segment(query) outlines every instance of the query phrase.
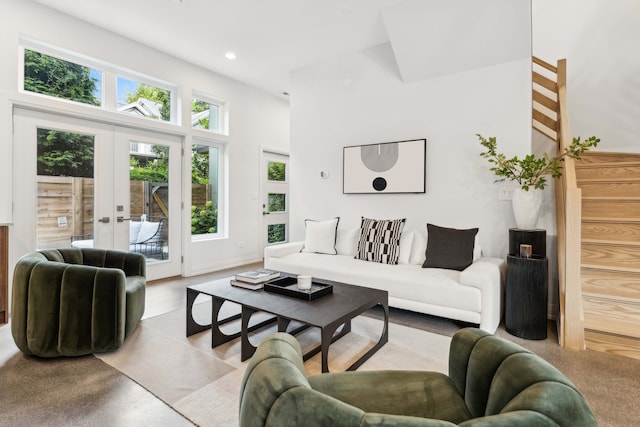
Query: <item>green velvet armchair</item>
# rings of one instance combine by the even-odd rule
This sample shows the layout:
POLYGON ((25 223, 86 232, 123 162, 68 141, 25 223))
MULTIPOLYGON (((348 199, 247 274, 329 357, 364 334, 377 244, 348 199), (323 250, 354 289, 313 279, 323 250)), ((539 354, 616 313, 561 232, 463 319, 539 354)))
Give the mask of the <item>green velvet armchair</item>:
POLYGON ((56 250, 43 250, 27 254, 17 262, 13 276, 11 328, 15 343, 22 352, 42 357, 77 356, 117 349, 137 326, 144 312, 145 306, 146 267, 144 255, 110 250, 69 248, 56 250))
POLYGON ((582 426, 598 426, 595 417, 582 395, 564 375, 544 360, 515 344, 475 328, 467 328, 457 332, 450 343, 449 376, 437 372, 392 370, 328 373, 307 377, 298 342, 290 335, 283 333, 272 334, 262 342, 248 365, 241 386, 239 418, 241 427, 260 426, 452 426, 582 426))

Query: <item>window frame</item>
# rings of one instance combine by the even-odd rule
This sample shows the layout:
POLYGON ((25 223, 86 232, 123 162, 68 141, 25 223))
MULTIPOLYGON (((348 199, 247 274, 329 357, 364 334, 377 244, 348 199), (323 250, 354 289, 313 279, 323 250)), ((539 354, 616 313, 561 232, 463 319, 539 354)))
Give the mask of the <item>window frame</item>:
POLYGON ((134 119, 166 124, 181 125, 181 115, 180 111, 182 94, 178 85, 102 61, 47 44, 30 38, 20 37, 18 45, 19 49, 18 92, 26 95, 95 109, 109 113, 113 113, 134 119), (102 72, 101 89, 101 105, 93 105, 55 96, 29 91, 24 89, 25 79, 24 68, 25 49, 66 61, 98 71, 102 72), (170 92, 170 120, 155 119, 119 112, 117 104, 117 77, 122 77, 143 84, 156 87, 170 92))
MULTIPOLYGON (((195 90, 192 91, 191 102, 196 101, 200 101, 208 103, 210 105, 216 105, 219 110, 219 125, 217 129, 210 129, 197 128, 192 125, 190 119, 190 128, 194 130, 228 136, 228 103, 222 99, 212 96, 200 91, 195 90)), ((190 107, 191 114, 193 114, 192 107, 190 107)))
MULTIPOLYGON (((213 139, 200 137, 193 137, 189 149, 191 154, 194 145, 201 146, 205 146, 218 149, 218 186, 217 190, 218 198, 218 208, 217 229, 216 233, 191 234, 191 209, 193 196, 190 190, 189 211, 189 234, 192 243, 207 240, 212 240, 226 237, 227 209, 227 184, 226 163, 227 165, 226 150, 227 144, 221 141, 213 139)), ((192 161, 190 158, 189 165, 189 177, 192 177, 192 161)))
POLYGON ((19 59, 18 64, 19 68, 18 79, 18 92, 20 93, 47 99, 51 99, 72 104, 101 110, 105 110, 106 102, 106 71, 104 66, 97 61, 93 61, 88 58, 81 55, 73 54, 65 50, 52 47, 48 45, 21 38, 19 42, 19 59), (101 94, 100 105, 93 105, 74 100, 31 91, 25 89, 25 58, 26 50, 28 50, 57 59, 68 62, 101 72, 100 92, 101 94))
POLYGON ((120 68, 115 68, 108 75, 112 79, 113 91, 113 99, 114 111, 125 116, 162 123, 179 124, 179 98, 180 94, 177 86, 142 74, 124 70, 120 68), (118 78, 122 78, 149 86, 168 91, 170 94, 170 116, 168 122, 160 118, 156 119, 149 117, 138 116, 118 111, 118 78))

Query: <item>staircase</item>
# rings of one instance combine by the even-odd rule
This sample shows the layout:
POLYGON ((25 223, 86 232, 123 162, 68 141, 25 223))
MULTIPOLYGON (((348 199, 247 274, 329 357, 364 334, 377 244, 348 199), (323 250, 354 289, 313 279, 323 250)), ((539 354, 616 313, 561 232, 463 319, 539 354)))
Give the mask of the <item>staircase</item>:
MULTIPOLYGON (((640 154, 593 152, 582 154, 582 161, 566 158, 563 176, 555 182, 559 294, 558 332, 559 344, 563 347, 577 350, 590 349, 640 359, 640 154)), ((533 104, 532 125, 534 129, 556 143, 558 153, 562 152, 572 140, 568 118, 566 91, 566 60, 560 59, 555 66, 533 56, 532 61, 533 104)))
POLYGON ((576 164, 577 185, 582 191, 581 254, 581 266, 580 270, 586 347, 590 349, 640 359, 640 154, 588 152, 576 164))

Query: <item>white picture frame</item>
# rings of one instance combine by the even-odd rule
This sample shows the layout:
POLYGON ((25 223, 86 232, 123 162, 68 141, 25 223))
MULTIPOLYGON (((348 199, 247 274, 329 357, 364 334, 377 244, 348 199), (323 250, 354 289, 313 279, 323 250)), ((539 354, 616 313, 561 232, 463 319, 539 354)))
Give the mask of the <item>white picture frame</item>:
POLYGON ((426 193, 426 139, 410 140, 343 147, 343 194, 404 193, 426 193))

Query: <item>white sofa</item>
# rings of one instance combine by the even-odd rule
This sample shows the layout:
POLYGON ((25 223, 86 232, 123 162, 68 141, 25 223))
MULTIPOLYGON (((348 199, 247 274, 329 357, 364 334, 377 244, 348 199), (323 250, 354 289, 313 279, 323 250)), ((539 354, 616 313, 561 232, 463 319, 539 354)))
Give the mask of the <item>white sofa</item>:
POLYGON ((481 257, 481 249, 476 239, 473 264, 461 271, 438 268, 422 268, 427 244, 427 231, 404 231, 401 238, 398 264, 394 265, 365 261, 353 258, 357 251, 359 229, 345 230, 338 229, 336 237, 336 255, 304 252, 305 241, 280 244, 266 247, 264 251, 264 267, 294 274, 304 274, 319 278, 355 285, 388 290, 390 306, 422 313, 478 324, 481 329, 494 333, 500 323, 502 310, 502 290, 504 263, 500 258, 481 257))

